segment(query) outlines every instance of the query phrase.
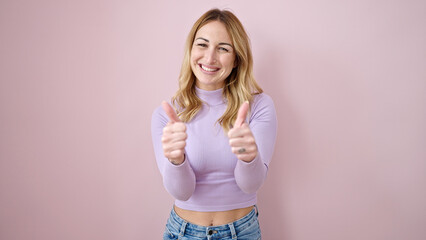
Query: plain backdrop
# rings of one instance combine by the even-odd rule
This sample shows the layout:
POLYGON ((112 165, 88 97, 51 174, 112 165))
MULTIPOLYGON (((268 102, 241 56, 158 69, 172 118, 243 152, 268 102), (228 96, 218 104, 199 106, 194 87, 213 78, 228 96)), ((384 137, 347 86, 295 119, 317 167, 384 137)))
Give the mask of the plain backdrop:
POLYGON ((277 144, 267 180, 258 194, 261 226, 265 240, 356 240, 426 240, 426 2, 422 0, 331 0, 231 1, 41 0, 37 1, 0 0, 0 240, 118 240, 160 239, 174 199, 164 189, 154 157, 150 133, 151 112, 164 100, 169 100, 176 90, 186 36, 195 20, 212 7, 231 9, 240 19, 250 35, 253 50, 255 76, 262 87, 275 101, 279 124, 277 144))

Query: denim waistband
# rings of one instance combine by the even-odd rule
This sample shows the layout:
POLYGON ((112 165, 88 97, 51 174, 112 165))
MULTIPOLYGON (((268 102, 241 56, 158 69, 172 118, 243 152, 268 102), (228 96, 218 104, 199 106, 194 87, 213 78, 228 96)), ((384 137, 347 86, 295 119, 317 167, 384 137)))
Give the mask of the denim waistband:
POLYGON ((244 229, 253 224, 257 221, 257 214, 258 216, 257 206, 254 207, 248 214, 241 218, 233 222, 227 224, 216 226, 202 226, 190 223, 178 216, 174 209, 172 209, 169 220, 168 219, 168 224, 179 232, 179 235, 184 236, 204 237, 213 235, 216 237, 234 237, 239 232, 244 229))

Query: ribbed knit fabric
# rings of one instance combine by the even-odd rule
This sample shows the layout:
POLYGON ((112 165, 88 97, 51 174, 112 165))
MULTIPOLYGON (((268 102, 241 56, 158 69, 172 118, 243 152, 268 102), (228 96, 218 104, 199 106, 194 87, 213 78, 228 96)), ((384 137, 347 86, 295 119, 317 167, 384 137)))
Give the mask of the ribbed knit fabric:
POLYGON ((216 121, 220 118, 226 109, 226 102, 222 95, 222 90, 208 91, 196 88, 197 95, 204 103, 201 110, 190 122, 186 123, 188 136, 185 149, 185 160, 181 165, 175 166, 164 157, 161 140, 162 130, 169 120, 160 105, 153 113, 151 127, 153 144, 158 167, 162 175, 165 188, 175 199, 175 205, 184 209, 198 211, 223 211, 246 207, 256 204, 256 192, 264 182, 275 145, 277 123, 275 109, 272 99, 267 95, 263 93, 255 96, 253 100, 247 121, 254 136, 258 147, 258 154, 252 162, 248 163, 239 160, 231 151, 227 135, 216 121))

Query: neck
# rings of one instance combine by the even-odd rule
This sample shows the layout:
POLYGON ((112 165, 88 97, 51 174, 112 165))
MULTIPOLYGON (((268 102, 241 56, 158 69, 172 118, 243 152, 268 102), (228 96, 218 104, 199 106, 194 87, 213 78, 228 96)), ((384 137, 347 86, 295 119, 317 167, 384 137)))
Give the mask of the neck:
POLYGON ((215 90, 210 91, 201 89, 197 87, 195 87, 197 96, 204 102, 211 106, 225 103, 225 100, 223 96, 223 90, 222 88, 215 90))

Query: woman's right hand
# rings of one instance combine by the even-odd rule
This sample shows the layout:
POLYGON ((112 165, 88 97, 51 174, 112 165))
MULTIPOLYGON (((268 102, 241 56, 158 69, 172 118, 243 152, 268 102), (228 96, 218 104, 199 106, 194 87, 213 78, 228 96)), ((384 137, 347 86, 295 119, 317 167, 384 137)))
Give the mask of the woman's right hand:
POLYGON ((182 164, 185 159, 185 153, 184 149, 186 145, 187 134, 186 133, 186 125, 180 120, 175 111, 166 101, 162 101, 162 106, 165 112, 169 118, 169 121, 165 127, 163 128, 162 143, 164 155, 170 162, 176 165, 182 164))

